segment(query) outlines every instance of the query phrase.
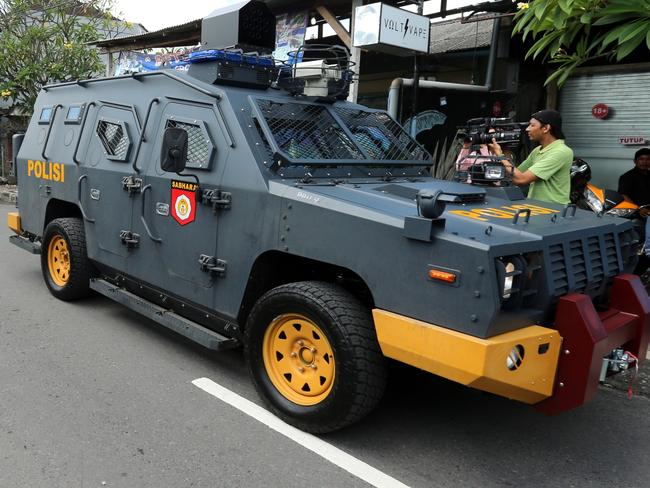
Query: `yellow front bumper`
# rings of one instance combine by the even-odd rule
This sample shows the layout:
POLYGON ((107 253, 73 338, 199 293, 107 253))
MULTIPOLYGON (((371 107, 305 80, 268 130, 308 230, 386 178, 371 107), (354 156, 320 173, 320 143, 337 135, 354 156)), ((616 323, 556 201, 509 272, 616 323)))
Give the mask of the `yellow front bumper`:
POLYGON ((529 404, 533 404, 552 396, 562 338, 557 331, 534 325, 486 339, 482 339, 379 309, 373 309, 373 316, 379 343, 384 355, 459 383, 529 404), (508 361, 509 354, 514 351, 514 356, 508 361))
POLYGON ((21 222, 20 214, 17 212, 10 212, 7 216, 7 223, 9 228, 18 235, 22 235, 23 231, 22 229, 21 222))

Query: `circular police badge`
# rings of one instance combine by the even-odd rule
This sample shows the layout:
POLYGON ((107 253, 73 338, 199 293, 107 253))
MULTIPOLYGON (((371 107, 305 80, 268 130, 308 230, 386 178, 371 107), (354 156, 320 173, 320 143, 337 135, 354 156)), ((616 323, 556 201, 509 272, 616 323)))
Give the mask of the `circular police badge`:
POLYGON ((182 194, 177 197, 175 204, 176 213, 181 220, 186 220, 190 217, 192 209, 192 204, 189 198, 186 195, 182 194))

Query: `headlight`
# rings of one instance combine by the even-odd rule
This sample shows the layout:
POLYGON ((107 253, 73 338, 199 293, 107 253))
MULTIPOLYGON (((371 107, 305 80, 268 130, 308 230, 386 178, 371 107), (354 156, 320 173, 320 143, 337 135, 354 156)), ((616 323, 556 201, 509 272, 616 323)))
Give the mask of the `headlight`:
POLYGON ((585 191, 586 200, 589 206, 595 213, 601 213, 603 210, 603 204, 598 198, 595 193, 586 186, 585 191))
POLYGON ((506 271, 504 279, 503 288, 503 294, 502 296, 504 300, 510 298, 512 292, 514 280, 514 273, 516 269, 514 264, 511 262, 507 262, 505 265, 505 271, 506 271))
POLYGON ((639 209, 629 208, 612 208, 605 213, 609 215, 614 215, 618 217, 627 218, 631 218, 638 210, 639 209))
POLYGON ((506 366, 510 371, 514 371, 520 368, 524 360, 525 350, 523 346, 518 343, 509 353, 506 359, 506 366))

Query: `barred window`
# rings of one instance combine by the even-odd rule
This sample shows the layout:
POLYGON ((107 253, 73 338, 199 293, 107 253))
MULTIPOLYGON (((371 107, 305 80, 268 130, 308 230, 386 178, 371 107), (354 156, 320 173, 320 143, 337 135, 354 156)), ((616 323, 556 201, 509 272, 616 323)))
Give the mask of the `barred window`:
POLYGON ((98 124, 96 131, 108 159, 119 161, 127 161, 129 151, 131 144, 129 137, 127 133, 125 124, 121 122, 114 122, 101 119, 98 124))
POLYGON ((203 123, 202 122, 192 123, 175 118, 171 118, 166 121, 166 128, 179 128, 185 130, 188 135, 188 151, 186 168, 209 169, 214 149, 212 142, 203 123))

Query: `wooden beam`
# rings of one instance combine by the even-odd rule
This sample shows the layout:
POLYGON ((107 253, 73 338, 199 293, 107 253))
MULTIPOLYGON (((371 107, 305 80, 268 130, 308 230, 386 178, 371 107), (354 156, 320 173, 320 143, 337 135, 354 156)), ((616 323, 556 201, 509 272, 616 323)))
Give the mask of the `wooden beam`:
MULTIPOLYGON (((360 76, 361 48, 349 46, 351 53, 351 61, 353 64, 352 68, 356 76, 356 80, 351 83, 349 91, 348 100, 353 103, 357 103, 359 90, 360 76)), ((353 36, 355 28, 355 12, 357 7, 363 5, 363 0, 352 0, 352 6, 350 22, 350 31, 353 36)))
POLYGON ((352 44, 350 35, 344 27, 332 13, 328 8, 323 5, 317 5, 315 8, 319 14, 332 28, 344 44, 350 49, 352 49, 352 44))
POLYGON ((117 52, 117 53, 125 51, 165 47, 180 47, 193 45, 200 41, 200 38, 196 35, 191 34, 185 35, 170 36, 164 39, 146 40, 135 38, 128 41, 122 41, 107 45, 109 43, 104 43, 100 48, 101 53, 117 52))

